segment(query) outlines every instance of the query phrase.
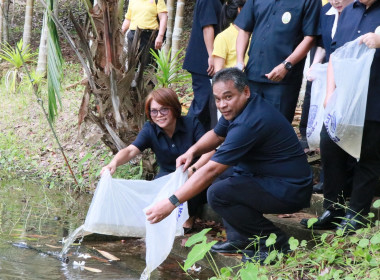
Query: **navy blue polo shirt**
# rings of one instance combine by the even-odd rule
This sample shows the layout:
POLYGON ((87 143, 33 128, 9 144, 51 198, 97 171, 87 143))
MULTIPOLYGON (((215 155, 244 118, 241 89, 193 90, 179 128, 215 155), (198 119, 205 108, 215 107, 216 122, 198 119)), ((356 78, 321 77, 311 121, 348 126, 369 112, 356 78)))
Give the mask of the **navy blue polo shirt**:
POLYGON ((156 157, 160 170, 156 178, 160 177, 167 174, 175 171, 176 167, 176 159, 185 152, 202 137, 205 132, 203 127, 200 123, 197 118, 185 116, 177 119, 176 127, 173 135, 171 139, 159 126, 154 123, 149 121, 145 123, 142 129, 139 133, 136 139, 132 144, 138 148, 142 152, 149 147, 153 151, 156 157))
MULTIPOLYGON (((234 23, 240 28, 244 30, 252 33, 252 37, 249 52, 249 60, 246 67, 246 71, 248 79, 255 82, 278 83, 268 80, 265 76, 286 59, 295 49, 305 36, 314 36, 318 35, 318 27, 321 4, 321 0, 247 0, 247 1, 234 23)), ((302 78, 305 59, 296 64, 280 83, 283 84, 296 84, 301 82, 302 78)))
MULTIPOLYGON (((376 1, 370 8, 366 10, 366 7, 357 0, 346 7, 342 12, 339 18, 337 30, 332 43, 332 52, 336 49, 344 45, 345 43, 353 40, 360 36, 370 32, 374 32, 377 27, 380 26, 380 1, 376 1)), ((373 61, 371 67, 367 102, 366 113, 366 120, 375 121, 380 122, 380 49, 376 49, 373 61)))
POLYGON ((305 154, 292 127, 284 116, 255 93, 252 97, 242 112, 233 121, 227 121, 222 116, 213 131, 218 135, 225 138, 224 142, 210 160, 226 165, 234 166, 235 176, 242 174, 256 178, 261 186, 270 193, 276 197, 299 205, 306 208, 309 205, 312 188, 312 174, 305 154))
POLYGON ((220 0, 198 0, 195 5, 194 10, 192 30, 183 65, 183 69, 195 73, 208 76, 207 72, 208 64, 208 54, 203 35, 203 29, 205 26, 212 25, 214 26, 214 35, 216 36, 219 32, 219 24, 218 26, 222 6, 220 0))
POLYGON ((324 63, 330 60, 329 59, 331 52, 331 47, 332 39, 331 34, 334 23, 335 17, 335 15, 326 15, 327 12, 331 9, 332 5, 328 3, 322 7, 320 16, 320 20, 319 24, 320 32, 322 39, 321 43, 322 42, 321 46, 325 49, 326 53, 323 63, 324 63))

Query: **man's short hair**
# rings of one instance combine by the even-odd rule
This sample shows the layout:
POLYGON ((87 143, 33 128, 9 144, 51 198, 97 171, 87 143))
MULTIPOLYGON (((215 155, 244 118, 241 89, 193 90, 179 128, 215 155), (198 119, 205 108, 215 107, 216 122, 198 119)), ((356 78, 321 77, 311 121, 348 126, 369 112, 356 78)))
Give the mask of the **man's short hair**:
POLYGON ((213 76, 212 81, 212 85, 213 85, 218 82, 223 82, 232 81, 234 82, 234 86, 239 92, 243 92, 246 86, 248 86, 248 80, 246 76, 242 71, 235 67, 231 67, 233 68, 226 68, 219 71, 213 76))

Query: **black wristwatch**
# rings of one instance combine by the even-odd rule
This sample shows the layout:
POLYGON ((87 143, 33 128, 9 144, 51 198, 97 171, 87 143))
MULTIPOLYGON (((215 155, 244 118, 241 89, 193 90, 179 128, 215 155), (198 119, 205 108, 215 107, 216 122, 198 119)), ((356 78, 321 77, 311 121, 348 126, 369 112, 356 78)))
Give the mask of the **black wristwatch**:
POLYGON ((285 69, 289 71, 291 70, 293 66, 292 63, 285 60, 285 61, 282 62, 282 64, 284 64, 285 69))
POLYGON ((170 198, 169 196, 169 200, 173 205, 177 207, 181 204, 176 196, 173 194, 170 198))

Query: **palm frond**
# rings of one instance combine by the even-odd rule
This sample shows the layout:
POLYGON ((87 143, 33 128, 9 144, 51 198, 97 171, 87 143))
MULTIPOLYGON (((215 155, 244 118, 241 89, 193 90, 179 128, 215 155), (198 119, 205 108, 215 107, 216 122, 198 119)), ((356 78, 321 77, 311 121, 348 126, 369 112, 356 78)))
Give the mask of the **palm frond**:
MULTIPOLYGON (((61 50, 59 42, 59 38, 55 23, 51 18, 48 12, 48 41, 47 67, 48 89, 48 113, 50 121, 54 121, 56 115, 58 111, 58 107, 57 102, 62 106, 60 94, 61 86, 61 82, 63 75, 62 68, 63 70, 63 59, 61 50)), ((52 10, 53 4, 53 0, 48 0, 48 9, 52 10)))

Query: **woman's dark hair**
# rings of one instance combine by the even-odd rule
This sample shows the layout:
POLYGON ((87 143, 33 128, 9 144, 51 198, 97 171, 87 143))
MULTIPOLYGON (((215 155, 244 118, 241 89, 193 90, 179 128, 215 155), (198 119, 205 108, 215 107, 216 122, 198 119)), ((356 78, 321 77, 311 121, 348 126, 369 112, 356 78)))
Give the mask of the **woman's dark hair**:
POLYGON ((169 107, 171 111, 172 111, 175 118, 179 118, 181 115, 181 105, 178 98, 177 94, 171 89, 165 88, 161 88, 159 89, 153 90, 147 97, 145 103, 145 111, 147 118, 151 121, 153 120, 152 119, 150 115, 150 108, 152 100, 154 100, 161 105, 169 107))
POLYGON ((247 0, 228 0, 223 4, 220 19, 220 30, 222 31, 225 29, 234 21, 238 14, 238 8, 242 8, 247 0))

